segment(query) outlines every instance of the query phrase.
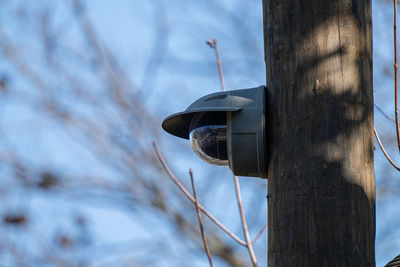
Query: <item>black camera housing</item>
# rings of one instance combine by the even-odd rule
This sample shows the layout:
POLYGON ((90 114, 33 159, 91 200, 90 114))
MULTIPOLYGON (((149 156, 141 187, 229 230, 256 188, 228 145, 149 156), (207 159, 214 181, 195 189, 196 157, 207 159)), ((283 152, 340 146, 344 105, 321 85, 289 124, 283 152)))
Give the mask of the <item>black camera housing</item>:
MULTIPOLYGON (((202 131, 208 134, 203 139, 210 142, 221 142, 221 144, 208 144, 208 147, 215 149, 226 149, 221 145, 225 139, 222 129, 226 126, 226 144, 228 163, 230 168, 235 175, 242 176, 249 176, 266 178, 266 140, 265 101, 265 85, 254 88, 228 91, 210 94, 203 97, 195 101, 183 112, 177 113, 167 117, 162 124, 163 129, 169 133, 181 138, 190 139, 190 133, 195 131, 201 127, 207 130, 207 126, 210 126, 210 131, 202 131), (220 134, 211 130, 219 129, 220 134)), ((226 165, 225 162, 219 162, 217 158, 215 162, 205 160, 211 163, 219 165, 226 165)), ((200 153, 207 157, 205 151, 195 152, 203 159, 200 153)), ((224 150, 216 155, 225 155, 224 150)), ((219 157, 213 154, 212 157, 219 157)))

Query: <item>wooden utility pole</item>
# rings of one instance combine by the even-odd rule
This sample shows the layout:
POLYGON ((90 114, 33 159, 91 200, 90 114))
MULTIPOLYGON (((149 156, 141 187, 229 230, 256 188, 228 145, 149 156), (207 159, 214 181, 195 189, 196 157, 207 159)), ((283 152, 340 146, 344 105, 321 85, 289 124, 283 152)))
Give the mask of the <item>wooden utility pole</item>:
POLYGON ((266 73, 268 90, 267 103, 270 134, 268 188, 268 267, 327 266, 375 266, 374 246, 375 236, 375 191, 373 161, 373 110, 372 63, 371 0, 263 0, 266 73))

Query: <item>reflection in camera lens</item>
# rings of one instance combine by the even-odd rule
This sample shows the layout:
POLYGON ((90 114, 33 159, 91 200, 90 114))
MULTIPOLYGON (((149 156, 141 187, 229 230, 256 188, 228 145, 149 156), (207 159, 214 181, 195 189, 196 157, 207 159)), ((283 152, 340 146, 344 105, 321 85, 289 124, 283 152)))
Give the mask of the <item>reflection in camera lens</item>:
POLYGON ((219 165, 228 165, 227 148, 227 144, 226 125, 210 125, 196 128, 190 132, 190 141, 195 152, 200 158, 212 164, 219 165))

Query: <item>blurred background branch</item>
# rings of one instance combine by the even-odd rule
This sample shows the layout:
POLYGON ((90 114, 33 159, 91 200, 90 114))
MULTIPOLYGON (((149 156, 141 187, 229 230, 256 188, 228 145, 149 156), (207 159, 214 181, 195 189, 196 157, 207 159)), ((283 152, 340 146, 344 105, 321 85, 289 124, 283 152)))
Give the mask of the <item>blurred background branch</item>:
MULTIPOLYGON (((172 167, 181 173, 179 158, 187 158, 187 144, 180 143, 174 148, 160 132, 160 120, 167 111, 165 103, 173 107, 173 100, 186 85, 179 85, 178 89, 170 90, 171 86, 188 73, 178 65, 185 64, 192 77, 200 70, 201 80, 209 80, 213 71, 204 69, 213 59, 202 56, 193 62, 183 53, 175 55, 170 50, 171 12, 179 6, 166 8, 162 1, 154 5, 131 3, 122 3, 113 10, 107 10, 106 4, 99 4, 97 9, 91 2, 75 0, 61 2, 45 1, 38 5, 27 4, 22 1, 2 1, 1 18, 4 26, 0 27, 1 75, 1 170, 3 178, 0 187, 4 204, 3 213, 2 247, 7 247, 0 257, 7 266, 103 266, 143 265, 158 266, 160 261, 175 266, 188 266, 187 262, 201 263, 198 256, 203 246, 196 222, 196 214, 186 211, 192 208, 167 179, 152 150, 151 143, 156 138, 167 151, 172 148, 182 156, 174 155, 172 167), (105 34, 113 35, 114 27, 107 34, 99 24, 112 22, 124 8, 131 9, 131 17, 120 27, 121 38, 138 44, 124 51, 105 34), (129 28, 142 19, 136 8, 148 11, 150 32, 141 33, 142 24, 135 28, 129 28), (171 64, 177 78, 171 80, 165 64, 171 64), (114 248, 101 257, 104 246, 114 248), (136 55, 137 61, 127 61, 132 54, 136 55)), ((211 222, 205 221, 209 246, 218 266, 246 266, 245 251, 235 247, 234 243, 215 228, 207 226, 211 222)), ((218 196, 214 193, 226 187, 223 171, 211 176, 212 169, 197 166, 200 176, 210 177, 199 182, 199 194, 211 193, 203 199, 210 203, 226 202, 226 192, 218 196)), ((265 192, 257 188, 261 213, 255 214, 252 224, 261 229, 265 218, 265 192)), ((235 230, 240 229, 240 221, 229 213, 218 213, 235 230)), ((230 19, 229 11, 220 6, 219 12, 230 19)), ((260 242, 259 250, 265 252, 265 245, 260 242)), ((209 8, 200 4, 203 13, 209 8)), ((187 99, 194 98, 188 91, 187 99)))

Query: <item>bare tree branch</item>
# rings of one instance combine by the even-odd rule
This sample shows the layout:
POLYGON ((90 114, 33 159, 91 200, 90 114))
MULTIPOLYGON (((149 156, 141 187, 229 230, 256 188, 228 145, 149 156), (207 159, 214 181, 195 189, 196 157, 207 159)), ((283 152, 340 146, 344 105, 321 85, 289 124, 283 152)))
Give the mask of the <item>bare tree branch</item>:
POLYGON ((395 112, 396 128, 397 142, 399 151, 400 153, 400 129, 399 118, 398 97, 398 67, 397 46, 397 0, 393 0, 394 8, 394 23, 393 27, 394 35, 394 69, 395 89, 395 112))
POLYGON ((199 225, 201 233, 202 239, 203 239, 204 247, 206 253, 211 267, 213 267, 213 264, 209 249, 208 247, 207 240, 203 225, 202 218, 199 206, 197 194, 195 186, 193 176, 193 172, 191 168, 189 171, 192 186, 194 198, 195 198, 195 205, 197 213, 197 216, 199 221, 199 225))
POLYGON ((245 217, 243 208, 239 182, 238 178, 235 174, 234 177, 234 181, 237 198, 242 224, 244 236, 245 236, 246 244, 247 247, 251 258, 252 263, 254 267, 258 266, 256 257, 253 249, 252 244, 245 217))
POLYGON ((386 150, 385 150, 383 145, 375 128, 374 126, 374 133, 380 147, 382 151, 387 159, 392 165, 396 170, 400 171, 400 167, 397 166, 390 157, 387 153, 386 150))
MULTIPOLYGON (((172 180, 190 201, 195 204, 195 200, 194 198, 179 180, 170 169, 159 151, 157 146, 155 142, 153 142, 153 146, 156 154, 160 162, 172 180)), ((240 244, 246 247, 246 243, 229 230, 220 222, 207 210, 200 204, 199 205, 199 209, 212 221, 222 230, 226 233, 234 240, 240 244)))
POLYGON ((265 225, 260 231, 256 237, 252 242, 253 246, 255 243, 261 236, 265 231, 267 228, 267 224, 265 224, 265 225))
POLYGON ((210 47, 215 49, 216 56, 217 60, 218 70, 219 70, 219 74, 221 85, 221 87, 222 91, 226 91, 224 79, 222 68, 222 64, 221 62, 220 55, 216 39, 211 39, 206 42, 210 47))

